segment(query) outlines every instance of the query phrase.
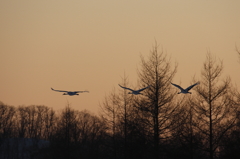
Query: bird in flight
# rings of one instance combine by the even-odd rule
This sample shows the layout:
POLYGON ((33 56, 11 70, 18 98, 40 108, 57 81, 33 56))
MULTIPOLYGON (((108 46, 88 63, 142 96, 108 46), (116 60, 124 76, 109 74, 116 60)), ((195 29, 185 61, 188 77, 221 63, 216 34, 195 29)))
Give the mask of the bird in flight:
POLYGON ((184 89, 180 86, 176 84, 170 83, 181 90, 182 91, 177 93, 179 94, 181 93, 185 94, 190 93, 191 95, 191 92, 189 92, 193 87, 201 83, 199 82, 196 83, 190 86, 185 89, 184 89))
POLYGON ((121 86, 122 85, 118 85, 122 88, 125 89, 132 91, 133 92, 129 92, 128 94, 132 94, 136 95, 141 94, 140 92, 150 87, 151 86, 148 86, 144 88, 137 90, 133 90, 129 88, 121 86))
POLYGON ((70 95, 68 96, 80 95, 78 93, 90 92, 88 91, 66 91, 60 90, 56 90, 52 88, 50 88, 54 91, 60 92, 64 92, 63 96, 64 95, 70 95))

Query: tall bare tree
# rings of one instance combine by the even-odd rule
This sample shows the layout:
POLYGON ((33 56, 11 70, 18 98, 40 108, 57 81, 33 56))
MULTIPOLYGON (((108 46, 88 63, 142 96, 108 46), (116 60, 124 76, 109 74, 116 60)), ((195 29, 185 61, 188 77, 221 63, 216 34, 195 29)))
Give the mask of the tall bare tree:
POLYGON ((153 136, 154 140, 155 154, 155 158, 158 159, 159 157, 159 146, 160 138, 166 137, 169 133, 169 129, 173 124, 169 118, 174 114, 177 107, 172 103, 174 95, 174 92, 172 92, 170 84, 175 74, 177 69, 177 64, 172 69, 171 65, 170 58, 168 58, 166 54, 165 55, 161 49, 159 52, 159 48, 157 42, 156 42, 151 51, 149 56, 147 60, 141 55, 141 70, 139 70, 140 85, 143 87, 150 85, 150 88, 146 89, 144 94, 146 98, 144 99, 144 103, 138 107, 146 113, 149 113, 152 119, 147 123, 152 126, 153 136))
POLYGON ((208 51, 206 58, 206 60, 203 65, 203 69, 201 73, 201 77, 200 84, 196 89, 197 93, 196 97, 192 101, 192 105, 195 110, 195 116, 197 117, 198 123, 195 123, 195 126, 202 135, 202 139, 205 144, 207 153, 209 152, 210 159, 213 159, 217 154, 216 152, 219 148, 219 144, 223 136, 234 126, 236 119, 236 112, 237 108, 234 102, 234 96, 231 85, 231 81, 229 77, 224 78, 226 79, 220 79, 223 71, 223 61, 217 61, 208 51))
MULTIPOLYGON (((134 119, 133 104, 133 95, 128 94, 128 91, 125 89, 120 88, 121 90, 119 94, 119 100, 120 100, 118 108, 119 108, 119 117, 121 125, 123 131, 124 143, 124 158, 132 158, 129 156, 129 152, 128 147, 129 149, 128 143, 129 143, 128 139, 128 135, 131 130, 129 128, 131 119, 130 118, 134 119)), ((128 78, 128 76, 127 78, 124 71, 124 76, 122 77, 122 81, 121 85, 125 87, 126 87, 129 85, 128 78)))

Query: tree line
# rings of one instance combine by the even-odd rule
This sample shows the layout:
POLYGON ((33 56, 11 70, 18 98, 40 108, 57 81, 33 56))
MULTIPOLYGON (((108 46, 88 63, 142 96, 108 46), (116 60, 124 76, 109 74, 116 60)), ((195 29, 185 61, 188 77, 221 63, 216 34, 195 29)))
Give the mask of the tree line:
MULTIPOLYGON (((209 52, 207 53, 199 79, 193 78, 192 83, 200 81, 200 85, 194 87, 192 94, 181 95, 177 95, 176 89, 170 83, 177 72, 177 64, 172 64, 170 58, 155 44, 151 50, 147 58, 141 56, 141 68, 137 71, 139 79, 138 86, 143 87, 150 85, 149 89, 144 90, 143 95, 129 95, 127 91, 123 89, 117 92, 114 88, 105 98, 100 105, 102 111, 97 116, 86 110, 80 111, 72 109, 69 104, 62 111, 56 111, 49 107, 36 105, 15 107, 6 105, 2 103, 0 105, 0 156, 7 158, 24 158, 24 155, 20 156, 11 149, 5 144, 7 139, 18 138, 30 138, 39 141, 49 141, 49 146, 42 148, 32 148, 27 149, 29 158, 67 158, 122 159, 136 158, 143 159, 149 158, 156 159, 204 159, 208 158, 213 159, 239 158, 240 154, 239 150, 240 146, 240 118, 239 114, 240 94, 237 89, 232 83, 230 77, 223 77, 223 61, 218 60, 209 52)), ((126 87, 130 85, 128 79, 124 74, 121 85, 126 87)))

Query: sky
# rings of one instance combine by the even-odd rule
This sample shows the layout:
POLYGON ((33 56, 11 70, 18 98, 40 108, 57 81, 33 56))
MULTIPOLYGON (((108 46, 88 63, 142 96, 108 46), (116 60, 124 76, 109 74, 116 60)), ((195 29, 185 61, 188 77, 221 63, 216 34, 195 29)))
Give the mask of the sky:
POLYGON ((45 105, 57 110, 64 108, 68 103, 76 110, 88 110, 95 113, 101 111, 99 106, 113 89, 122 90, 119 86, 125 73, 132 88, 137 88, 138 75, 137 70, 141 68, 140 55, 147 59, 156 40, 159 45, 159 49, 171 57, 172 67, 176 62, 179 66, 173 82, 186 87, 191 83, 194 76, 199 77, 208 51, 218 59, 223 60, 224 68, 222 77, 230 76, 234 85, 240 86, 240 75, 238 69, 240 65, 240 61, 234 46, 240 47, 240 0, 198 0, 194 1, 186 0, 108 0, 95 1, 89 0, 44 0, 34 1, 30 0, 12 1, 0 0, 0 97, 0 101, 6 104, 15 106, 24 105, 45 105), (91 93, 83 93, 78 96, 65 96, 61 93, 52 91, 50 87, 60 90, 78 91, 87 90, 91 93))

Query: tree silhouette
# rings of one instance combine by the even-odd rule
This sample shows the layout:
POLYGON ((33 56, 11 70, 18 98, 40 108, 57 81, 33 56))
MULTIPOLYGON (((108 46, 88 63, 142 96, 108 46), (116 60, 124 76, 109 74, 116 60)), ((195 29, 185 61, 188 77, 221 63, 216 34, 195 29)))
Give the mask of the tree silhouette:
POLYGON ((113 155, 112 155, 114 159, 118 158, 117 157, 117 124, 118 120, 117 115, 119 112, 119 102, 120 102, 119 98, 114 89, 107 98, 106 96, 105 99, 102 104, 101 106, 100 104, 101 110, 102 110, 101 115, 107 124, 108 126, 108 132, 111 137, 112 141, 110 145, 110 146, 113 150, 113 155))
POLYGON ((237 108, 233 101, 234 95, 231 90, 231 81, 229 77, 226 78, 220 82, 220 78, 223 70, 223 62, 221 61, 218 62, 208 51, 206 58, 206 61, 204 62, 203 69, 201 73, 201 84, 196 88, 197 94, 192 100, 191 104, 195 111, 195 115, 198 121, 194 125, 202 135, 202 140, 206 147, 205 150, 209 153, 210 159, 212 159, 219 154, 215 152, 219 150, 221 140, 226 133, 234 126, 236 119, 236 112, 237 108))
POLYGON ((170 60, 163 52, 164 51, 159 52, 159 48, 156 42, 151 51, 148 59, 146 60, 141 55, 141 69, 138 73, 139 75, 141 88, 150 85, 150 88, 145 90, 145 97, 143 101, 144 102, 139 105, 139 109, 148 114, 152 118, 147 122, 151 127, 151 131, 153 131, 154 150, 155 158, 158 159, 159 157, 159 146, 160 138, 164 138, 169 135, 169 129, 174 123, 170 119, 171 116, 173 116, 177 108, 177 106, 173 104, 173 100, 174 94, 171 90, 170 82, 171 82, 176 72, 177 64, 172 70, 170 60))
POLYGON ((14 131, 13 127, 15 126, 14 118, 16 110, 15 109, 13 106, 8 106, 0 102, 0 139, 3 138, 11 137, 13 135, 14 131))

